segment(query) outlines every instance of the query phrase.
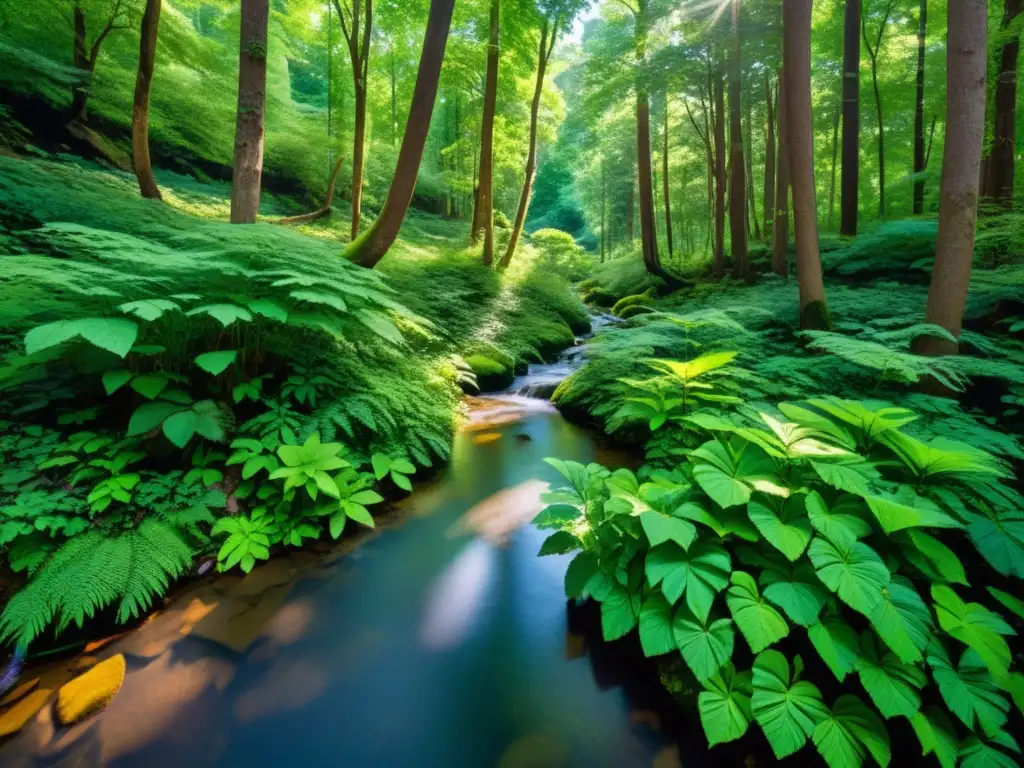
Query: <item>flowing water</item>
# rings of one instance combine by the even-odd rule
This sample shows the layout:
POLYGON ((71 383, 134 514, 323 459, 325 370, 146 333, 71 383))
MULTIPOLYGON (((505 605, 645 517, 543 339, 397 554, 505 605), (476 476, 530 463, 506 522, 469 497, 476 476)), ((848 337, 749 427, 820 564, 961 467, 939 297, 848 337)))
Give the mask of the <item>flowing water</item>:
MULTIPOLYGON (((129 674, 119 694, 104 712, 68 730, 55 727, 48 707, 16 738, 0 748, 2 765, 227 766, 500 766, 674 766, 676 750, 660 732, 658 718, 643 710, 614 677, 602 672, 584 636, 569 630, 574 621, 561 586, 569 556, 536 557, 545 534, 525 525, 539 509, 542 488, 560 478, 542 459, 551 455, 585 462, 601 458, 593 437, 562 419, 548 403, 512 395, 478 401, 474 423, 457 437, 451 465, 407 499, 380 533, 350 553, 305 554, 269 563, 246 578, 224 576, 190 589, 144 626, 96 652, 97 657, 124 652, 129 674)), ((43 674, 42 688, 68 667, 75 662, 61 662, 43 674)))

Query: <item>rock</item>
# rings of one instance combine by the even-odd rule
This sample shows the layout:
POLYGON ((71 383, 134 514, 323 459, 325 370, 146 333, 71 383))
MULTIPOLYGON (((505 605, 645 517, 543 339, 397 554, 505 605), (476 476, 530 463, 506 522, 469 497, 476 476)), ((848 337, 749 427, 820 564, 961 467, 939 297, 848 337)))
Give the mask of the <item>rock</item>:
POLYGON ((126 672, 125 658, 121 653, 107 659, 65 685, 59 691, 56 706, 57 717, 62 725, 71 725, 94 713, 103 709, 111 702, 122 686, 126 672))
POLYGON ((528 442, 532 441, 532 437, 528 434, 524 433, 520 433, 515 435, 515 439, 519 442, 528 442))
POLYGON ((39 683, 39 678, 37 677, 23 683, 12 690, 0 700, 0 706, 5 706, 14 702, 20 699, 36 687, 39 683))
POLYGON ((45 704, 49 700, 52 690, 48 689, 37 689, 20 700, 0 716, 0 738, 19 732, 26 724, 45 704))

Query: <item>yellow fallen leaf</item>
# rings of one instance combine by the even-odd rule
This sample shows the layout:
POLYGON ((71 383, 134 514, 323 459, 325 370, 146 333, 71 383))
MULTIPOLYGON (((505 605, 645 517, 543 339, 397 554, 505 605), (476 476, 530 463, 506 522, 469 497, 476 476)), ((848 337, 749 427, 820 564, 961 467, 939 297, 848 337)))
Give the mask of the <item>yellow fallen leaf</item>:
POLYGON ((124 656, 119 654, 103 661, 84 674, 72 680, 60 689, 56 705, 57 718, 64 725, 70 725, 106 707, 118 692, 125 678, 126 668, 124 656))
POLYGON ((23 698, 0 716, 0 737, 4 737, 18 732, 44 705, 52 693, 51 689, 37 689, 23 698))

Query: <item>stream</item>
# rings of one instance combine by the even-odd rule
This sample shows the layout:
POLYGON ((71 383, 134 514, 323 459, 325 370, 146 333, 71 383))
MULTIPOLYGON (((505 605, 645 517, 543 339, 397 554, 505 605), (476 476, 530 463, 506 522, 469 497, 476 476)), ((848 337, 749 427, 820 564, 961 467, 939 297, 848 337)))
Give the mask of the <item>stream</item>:
MULTIPOLYGON (((480 767, 672 766, 678 763, 676 747, 662 734, 658 717, 642 708, 598 662, 584 634, 569 630, 575 621, 563 593, 563 577, 570 556, 536 557, 545 535, 527 524, 541 507, 540 492, 561 477, 542 460, 549 455, 578 461, 609 460, 589 434, 567 422, 545 401, 512 394, 475 398, 473 420, 456 438, 451 464, 402 503, 378 533, 354 549, 326 555, 303 552, 262 565, 244 578, 227 574, 187 590, 141 627, 96 650, 95 658, 124 652, 129 670, 121 691, 105 711, 70 729, 55 727, 48 706, 17 737, 0 747, 3 766, 71 765, 156 766, 417 766, 480 767)), ((512 386, 531 394, 578 363, 579 347, 512 386)), ((41 672, 43 688, 69 667, 81 661, 63 661, 41 672)))

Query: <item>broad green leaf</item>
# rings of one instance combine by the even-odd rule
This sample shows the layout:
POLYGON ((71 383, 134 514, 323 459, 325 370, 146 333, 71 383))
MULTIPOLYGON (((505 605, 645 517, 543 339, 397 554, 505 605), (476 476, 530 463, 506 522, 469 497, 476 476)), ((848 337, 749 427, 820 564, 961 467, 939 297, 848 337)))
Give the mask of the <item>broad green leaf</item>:
POLYGON ((753 668, 753 693, 751 701, 753 715, 761 727, 771 746, 776 758, 780 759, 795 753, 802 748, 819 723, 829 717, 830 713, 823 703, 819 689, 807 681, 798 681, 791 685, 790 666, 785 656, 778 651, 766 650, 757 656, 753 668))
POLYGON ((642 526, 652 548, 668 541, 673 541, 687 551, 697 536, 696 527, 688 521, 660 513, 654 510, 648 510, 641 513, 640 518, 642 526))
POLYGON ((129 422, 127 436, 131 437, 146 434, 160 426, 170 416, 184 410, 183 406, 174 403, 162 402, 154 402, 144 404, 135 410, 129 422))
POLYGON ((248 308, 254 313, 282 322, 286 322, 288 317, 288 311, 273 301, 266 299, 258 299, 247 303, 248 308))
POLYGON ((173 414, 163 422, 163 430, 166 437, 175 445, 180 448, 184 448, 197 431, 199 416, 191 409, 185 409, 173 414))
POLYGON ((968 533, 976 549, 1000 574, 1024 579, 1024 510, 1010 512, 992 513, 991 517, 979 515, 972 517, 968 525, 968 533))
POLYGON ((126 303, 119 305, 118 309, 127 314, 132 314, 144 320, 151 322, 160 318, 165 312, 180 310, 180 305, 172 301, 165 299, 146 299, 126 303))
POLYGON ((290 297, 297 300, 315 304, 325 305, 342 312, 347 311, 347 306, 344 300, 339 296, 325 292, 306 290, 294 290, 289 293, 290 297))
POLYGON ((724 589, 728 582, 731 565, 730 557, 721 545, 707 541, 698 541, 688 552, 672 543, 667 543, 653 549, 646 555, 645 572, 648 580, 653 587, 661 584, 662 592, 673 605, 685 594, 687 606, 701 622, 706 621, 716 593, 724 589))
POLYGON ((250 312, 243 308, 233 304, 223 303, 200 306, 188 311, 185 315, 192 316, 203 314, 207 315, 215 319, 225 328, 240 320, 247 322, 252 321, 252 316, 250 312))
POLYGON ((26 354, 30 355, 57 345, 80 336, 93 345, 108 351, 122 358, 128 354, 138 335, 138 326, 135 322, 122 318, 90 318, 75 320, 59 321, 31 329, 25 336, 26 354))
POLYGON ((752 489, 761 490, 779 495, 786 495, 775 472, 775 463, 762 448, 745 441, 737 439, 730 442, 728 446, 717 440, 711 440, 691 452, 690 459, 695 462, 693 477, 708 496, 723 508, 745 504, 750 500, 752 489))
POLYGON ((830 508, 815 490, 807 496, 806 505, 809 522, 816 531, 837 546, 848 546, 858 539, 865 537, 871 533, 871 525, 856 513, 863 502, 857 497, 844 495, 830 508))
POLYGON ((826 600, 827 595, 810 564, 804 560, 786 569, 767 568, 760 574, 760 582, 766 599, 783 610, 792 621, 803 626, 811 626, 816 623, 826 600))
POLYGON ((709 743, 709 747, 739 739, 744 735, 753 717, 750 698, 752 691, 751 673, 747 671, 737 673, 732 663, 725 663, 717 673, 707 678, 703 683, 705 690, 698 695, 698 708, 703 728, 709 743))
POLYGON ((709 624, 699 620, 685 607, 679 607, 673 619, 672 628, 676 643, 685 661, 698 680, 705 680, 713 675, 731 658, 734 646, 734 633, 731 619, 717 619, 709 624))
POLYGON ((238 354, 236 350, 226 350, 222 351, 210 352, 199 355, 195 359, 195 364, 213 375, 218 375, 224 372, 235 360, 238 354))
POLYGON ((910 546, 903 547, 903 553, 911 563, 917 567, 927 576, 938 575, 939 579, 934 579, 967 586, 968 582, 962 563, 953 551, 935 537, 921 530, 909 529, 905 532, 906 540, 910 546))
POLYGON ((848 546, 838 546, 821 537, 815 537, 808 548, 808 555, 822 583, 853 609, 870 616, 881 600, 881 590, 889 584, 891 576, 888 569, 878 554, 864 543, 856 541, 848 546))
POLYGON ((673 517, 682 518, 706 526, 715 532, 719 537, 723 537, 731 531, 715 516, 710 513, 702 506, 693 502, 688 502, 681 505, 672 511, 673 517))
POLYGON ((731 575, 731 584, 726 595, 726 601, 735 622, 752 650, 756 654, 789 634, 789 628, 785 621, 773 607, 763 600, 758 591, 756 582, 749 574, 735 570, 731 575))
POLYGON ((873 711, 854 695, 839 696, 830 714, 816 725, 812 736, 815 746, 830 768, 860 768, 869 753, 882 768, 889 764, 891 753, 889 737, 884 724, 873 711))
POLYGON ((1024 601, 1012 595, 993 587, 986 587, 989 593, 1005 607, 1015 614, 1019 619, 1024 619, 1024 601))
POLYGON ((131 388, 148 399, 153 400, 157 398, 165 389, 169 382, 168 376, 163 374, 141 374, 133 378, 131 382, 131 388))
POLYGON ((601 603, 601 616, 602 632, 604 640, 609 642, 625 636, 637 625, 640 599, 639 595, 631 593, 620 585, 616 585, 601 603))
POLYGON ((688 383, 708 372, 724 367, 733 361, 738 353, 734 351, 728 351, 702 355, 690 361, 659 360, 650 361, 653 366, 664 371, 682 382, 688 383))
POLYGON ((641 644, 645 655, 649 657, 668 653, 678 650, 672 627, 672 607, 662 595, 654 594, 644 602, 639 615, 639 633, 641 644))
POLYGON ((920 709, 921 703, 920 690, 927 682, 926 677, 922 670, 915 666, 903 664, 896 655, 891 652, 881 653, 871 632, 866 630, 861 636, 860 649, 860 657, 855 664, 861 683, 882 715, 886 718, 901 716, 910 717, 920 709))
POLYGON ((858 496, 865 496, 871 494, 871 483, 879 478, 878 473, 874 466, 866 462, 854 463, 839 463, 810 461, 811 466, 823 482, 839 490, 854 494, 858 496))
POLYGON ((942 768, 955 768, 959 753, 956 732, 945 713, 936 706, 926 706, 912 717, 910 721, 920 742, 922 749, 922 757, 933 753, 942 768))
POLYGON ((362 505, 349 502, 343 502, 343 508, 347 517, 361 524, 371 528, 375 528, 375 523, 369 511, 362 505))
POLYGON ((978 603, 966 603, 949 587, 942 585, 932 585, 931 593, 940 627, 949 634, 977 652, 997 680, 1007 675, 1011 659, 1010 649, 1001 635, 1014 635, 1014 631, 1000 616, 978 603))
POLYGON ((780 551, 791 561, 799 559, 809 544, 812 535, 810 523, 805 513, 804 494, 789 497, 779 504, 780 509, 775 509, 771 500, 763 497, 750 501, 747 508, 749 517, 768 543, 780 551), (762 503, 762 499, 768 503, 762 503))
POLYGON ((857 633, 839 616, 831 616, 808 628, 808 636, 819 655, 840 682, 854 670, 860 654, 857 633))
MULTIPOLYGON (((996 748, 995 743, 985 743, 974 735, 969 735, 960 746, 961 768, 1019 768, 1019 761, 1006 752, 996 748)), ((1020 752, 1016 747, 1016 742, 1012 742, 1013 752, 1020 752)), ((1009 736, 1001 731, 1000 736, 1005 737, 1009 736)), ((1006 737, 1001 740, 1006 742, 1006 737)))
POLYGON ((916 495, 908 487, 909 494, 888 497, 878 496, 865 496, 866 502, 886 533, 890 534, 907 528, 920 527, 961 528, 962 524, 943 512, 930 500, 916 495))
POLYGON ((124 369, 118 369, 105 372, 102 377, 102 382, 107 395, 111 395, 126 384, 130 380, 133 375, 131 371, 124 369))
POLYGON ((950 657, 941 642, 934 640, 927 649, 927 662, 939 691, 949 710, 971 730, 981 727, 986 733, 994 733, 1007 722, 1010 704, 1001 694, 987 668, 977 655, 969 650, 963 653, 957 669, 953 667, 950 657))
POLYGON ((911 664, 921 661, 923 653, 931 637, 932 627, 932 616, 926 604, 908 580, 894 575, 890 584, 881 591, 881 600, 869 617, 877 633, 902 662, 911 664))
POLYGON ((581 548, 581 542, 574 536, 566 531, 556 531, 544 541, 537 556, 543 556, 568 553, 581 548))
POLYGON ((585 552, 579 552, 570 563, 567 569, 564 582, 565 591, 567 599, 575 599, 582 595, 587 584, 598 571, 598 562, 595 555, 585 552))

